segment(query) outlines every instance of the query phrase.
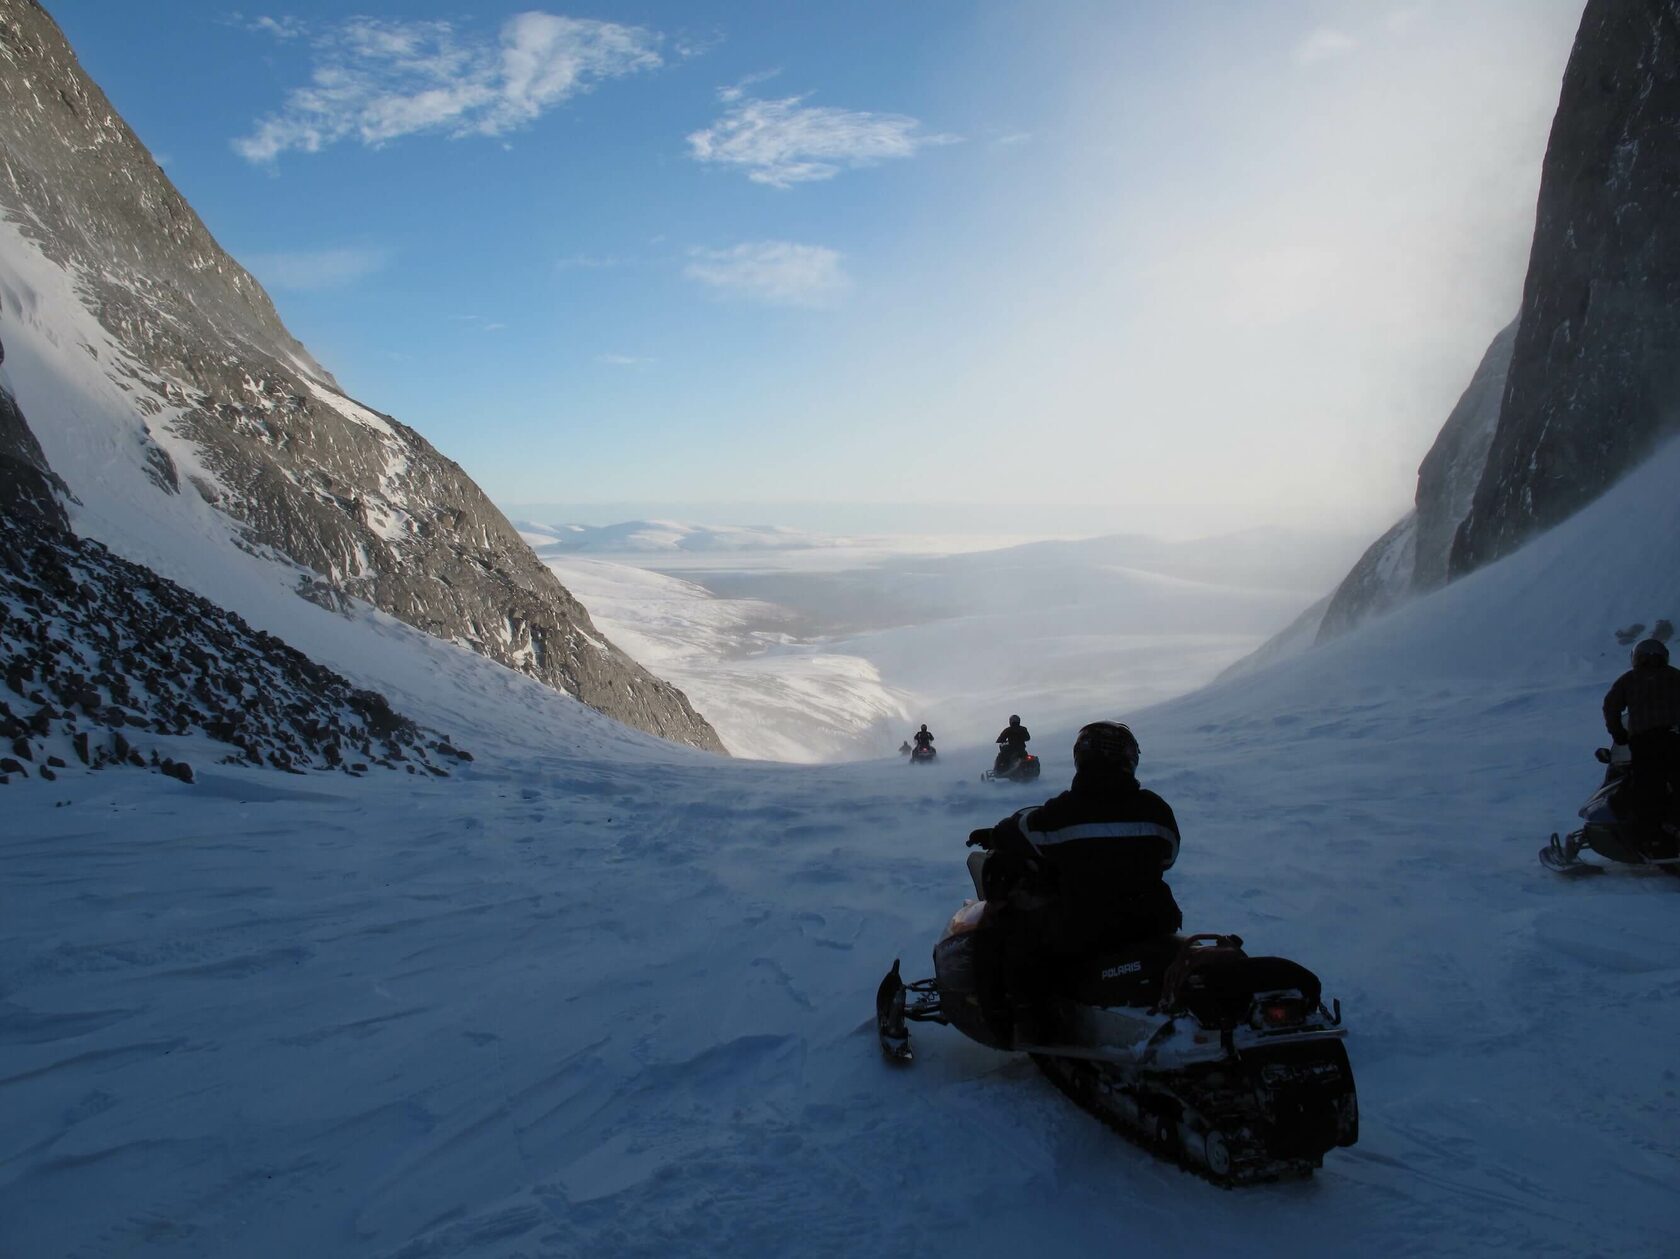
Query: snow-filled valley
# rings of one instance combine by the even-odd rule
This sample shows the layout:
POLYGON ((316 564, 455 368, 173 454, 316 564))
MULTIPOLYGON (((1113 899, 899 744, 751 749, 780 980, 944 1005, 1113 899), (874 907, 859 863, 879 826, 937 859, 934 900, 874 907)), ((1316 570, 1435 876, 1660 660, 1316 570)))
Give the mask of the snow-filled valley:
POLYGON ((948 743, 990 738, 1013 710, 1044 728, 1080 719, 1096 701, 1123 712, 1195 689, 1258 646, 1333 584, 1360 546, 1343 535, 1265 530, 1177 543, 1131 535, 999 545, 997 539, 923 538, 830 539, 786 530, 702 527, 644 521, 608 528, 521 526, 542 559, 582 599, 609 637, 690 696, 736 756, 812 763, 888 755, 923 720, 948 743))
MULTIPOLYGON (((929 771, 884 761, 812 767, 728 762, 638 736, 482 659, 385 621, 335 618, 281 591, 298 643, 477 755, 450 781, 309 776, 207 766, 194 786, 123 771, 6 786, 0 842, 0 1254, 375 1255, 1019 1253, 1278 1254, 1671 1254, 1679 1230, 1680 962, 1673 945, 1680 879, 1622 874, 1566 883, 1538 866, 1535 851, 1597 783, 1598 697, 1625 662, 1614 631, 1678 613, 1680 446, 1669 446, 1605 498, 1513 556, 1323 648, 1131 717, 1145 747, 1141 776, 1175 805, 1186 840, 1173 880, 1190 928, 1227 930, 1314 967, 1345 1007, 1363 1117, 1360 1144, 1331 1154, 1313 1182, 1224 1192, 1156 1162, 1070 1106, 1026 1063, 930 1028, 909 1071, 881 1062, 869 1018, 875 984, 895 956, 921 975, 939 925, 966 892, 962 837, 1037 795, 976 782, 987 748, 951 746, 929 771), (1626 546, 1630 517, 1650 545, 1626 546)), ((1035 730, 1050 789, 1066 782, 1072 722, 1035 730)), ((223 578, 251 609, 264 610, 267 588, 223 578)))

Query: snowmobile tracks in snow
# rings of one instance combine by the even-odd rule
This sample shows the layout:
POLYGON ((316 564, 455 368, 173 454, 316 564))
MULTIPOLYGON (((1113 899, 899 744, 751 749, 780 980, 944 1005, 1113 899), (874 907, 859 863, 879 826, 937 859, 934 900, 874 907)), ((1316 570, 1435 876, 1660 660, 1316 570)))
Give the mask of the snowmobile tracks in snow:
MULTIPOLYGON (((1264 1136, 1265 1118, 1253 1087, 1237 1089, 1215 1083, 1212 1076, 1200 1079, 1179 1077, 1158 1087, 1147 1081, 1126 1081, 1099 1062, 1034 1053, 1031 1057, 1046 1077, 1079 1107, 1148 1152, 1224 1189, 1308 1178, 1322 1163, 1322 1156, 1280 1157, 1268 1150, 1264 1136)), ((1343 1057, 1343 1074, 1352 1081, 1343 1057)))

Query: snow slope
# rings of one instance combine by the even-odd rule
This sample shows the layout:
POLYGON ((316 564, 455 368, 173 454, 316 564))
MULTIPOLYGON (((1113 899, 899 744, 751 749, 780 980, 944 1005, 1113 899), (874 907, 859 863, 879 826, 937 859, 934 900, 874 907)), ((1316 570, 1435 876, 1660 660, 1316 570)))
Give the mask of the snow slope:
MULTIPOLYGON (((1347 1009, 1363 1133, 1310 1183, 1225 1193, 1160 1165, 1073 1109, 1025 1063, 928 1028, 913 1069, 887 1069, 868 1030, 872 990, 895 954, 922 974, 936 929, 965 892, 962 836, 1034 796, 974 781, 987 749, 953 749, 930 771, 886 763, 804 767, 728 763, 654 744, 518 678, 492 697, 396 636, 342 668, 365 682, 403 674, 392 701, 473 747, 480 758, 452 782, 393 785, 218 769, 197 787, 116 773, 6 789, 0 881, 0 1255, 419 1255, 424 1256, 802 1254, 1672 1255, 1680 1224, 1678 879, 1627 876, 1570 884, 1538 868, 1533 852, 1596 783, 1597 699, 1624 659, 1613 630, 1680 614, 1680 446, 1670 446, 1601 501, 1515 555, 1320 649, 1145 713, 1132 713, 1144 746, 1143 778, 1175 804, 1186 838, 1173 881, 1192 927, 1226 929, 1313 966, 1347 1009)), ((1066 779, 1069 730, 1040 730, 1048 787, 1066 779)))

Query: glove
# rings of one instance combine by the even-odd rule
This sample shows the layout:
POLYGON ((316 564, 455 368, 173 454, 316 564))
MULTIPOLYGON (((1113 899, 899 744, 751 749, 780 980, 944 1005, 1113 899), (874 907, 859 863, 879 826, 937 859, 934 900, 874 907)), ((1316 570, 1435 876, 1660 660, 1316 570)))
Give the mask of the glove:
POLYGON ((965 845, 969 847, 978 847, 990 851, 992 834, 991 828, 977 828, 970 833, 965 845))

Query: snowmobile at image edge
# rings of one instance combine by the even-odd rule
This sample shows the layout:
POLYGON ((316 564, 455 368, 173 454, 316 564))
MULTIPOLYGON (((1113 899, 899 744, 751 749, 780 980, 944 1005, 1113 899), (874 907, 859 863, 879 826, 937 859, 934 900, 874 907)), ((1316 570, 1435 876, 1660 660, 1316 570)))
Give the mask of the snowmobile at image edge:
POLYGON ((1339 1001, 1325 1007, 1318 977, 1292 960, 1247 955, 1238 936, 1209 934, 1158 938, 1085 959, 1065 976, 1045 1004, 1039 1043, 1020 1043, 1013 1033, 1010 998, 1002 989, 996 902, 986 900, 985 857, 977 853, 969 862, 979 899, 967 901, 951 918, 933 951, 934 978, 905 983, 896 960, 877 991, 877 1026, 882 1052, 894 1063, 912 1062, 909 1022, 940 1022, 993 1049, 1028 1053, 1041 1071, 1080 1107, 1153 1152, 1224 1188, 1310 1176, 1330 1150, 1357 1142, 1358 1105, 1339 1001))
POLYGON ((1042 766, 1037 756, 1030 753, 1024 753, 1001 770, 995 764, 994 769, 981 773, 981 781, 1008 781, 1020 783, 1028 783, 1039 779, 1042 766))
POLYGON ((1631 753, 1625 744, 1610 749, 1600 748, 1595 754, 1598 761, 1607 767, 1603 782, 1578 811, 1585 825, 1561 838, 1554 832, 1548 844, 1539 851, 1539 860, 1547 868, 1566 875, 1585 875, 1652 867, 1680 876, 1680 842, 1650 824, 1620 814, 1617 797, 1627 785, 1633 771, 1631 753), (1583 860, 1580 854, 1587 850, 1606 858, 1610 864, 1583 860))

